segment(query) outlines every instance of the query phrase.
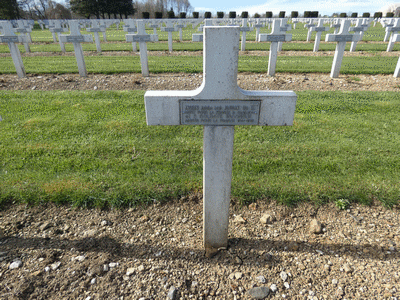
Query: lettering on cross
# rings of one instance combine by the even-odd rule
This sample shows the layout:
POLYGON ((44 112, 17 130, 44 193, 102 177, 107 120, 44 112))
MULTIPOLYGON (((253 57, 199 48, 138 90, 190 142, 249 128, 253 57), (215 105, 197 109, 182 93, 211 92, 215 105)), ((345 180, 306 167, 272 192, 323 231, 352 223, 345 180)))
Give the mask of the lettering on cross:
POLYGON ((204 229, 203 236, 206 255, 212 255, 218 248, 227 247, 228 241, 228 228, 230 193, 231 187, 234 126, 245 124, 278 126, 283 125, 292 125, 297 97, 293 91, 246 91, 238 87, 237 82, 238 55, 239 51, 238 47, 240 34, 239 27, 225 26, 204 26, 203 83, 198 89, 191 91, 147 91, 144 96, 147 125, 184 125, 191 124, 204 125, 203 150, 203 208, 204 214, 203 223, 204 229))

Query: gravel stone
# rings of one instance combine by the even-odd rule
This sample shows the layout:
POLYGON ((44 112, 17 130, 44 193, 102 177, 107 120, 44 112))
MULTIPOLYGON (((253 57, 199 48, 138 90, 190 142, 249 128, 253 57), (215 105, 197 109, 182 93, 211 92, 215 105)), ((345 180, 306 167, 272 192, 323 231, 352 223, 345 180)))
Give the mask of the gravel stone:
POLYGON ((257 299, 264 299, 267 297, 269 293, 269 289, 266 287, 254 287, 248 291, 248 294, 252 297, 250 298, 257 299))
POLYGON ((169 288, 168 296, 167 294, 168 299, 173 300, 179 299, 178 298, 178 289, 173 286, 171 286, 170 290, 169 288))
POLYGON ((288 278, 288 274, 286 272, 282 271, 280 274, 280 276, 282 280, 282 281, 286 282, 288 278))
POLYGON ((20 268, 23 264, 21 260, 17 260, 13 261, 9 266, 10 271, 11 270, 20 268))
POLYGON ((323 232, 322 230, 322 226, 321 222, 317 221, 319 220, 313 219, 310 224, 310 233, 317 234, 319 234, 323 232))
POLYGON ((275 293, 277 290, 277 285, 275 284, 271 284, 270 289, 271 292, 275 293))
POLYGON ((272 215, 268 213, 266 213, 260 218, 260 222, 263 224, 271 224, 276 221, 276 220, 275 216, 272 215))

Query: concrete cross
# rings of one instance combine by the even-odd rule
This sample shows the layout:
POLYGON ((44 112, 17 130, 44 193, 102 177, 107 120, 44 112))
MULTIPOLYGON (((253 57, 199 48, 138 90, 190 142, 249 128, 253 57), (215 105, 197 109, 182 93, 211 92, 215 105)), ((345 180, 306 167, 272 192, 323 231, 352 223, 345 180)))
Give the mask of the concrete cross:
MULTIPOLYGON (((391 52, 393 50, 394 44, 394 43, 398 41, 393 37, 395 36, 397 31, 400 31, 400 18, 397 18, 394 23, 393 26, 394 27, 391 27, 389 31, 392 32, 392 35, 389 41, 387 49, 387 52, 391 52)), ((387 29, 389 29, 388 27, 387 29)))
POLYGON ((182 19, 180 19, 179 18, 178 23, 179 24, 175 25, 175 28, 177 28, 179 32, 179 39, 181 43, 183 40, 182 30, 186 27, 186 24, 183 23, 182 19))
POLYGON ((262 125, 267 126, 292 125, 297 96, 293 91, 244 91, 237 86, 238 46, 240 36, 239 27, 225 26, 210 27, 204 26, 203 83, 197 90, 189 91, 147 91, 144 95, 147 125, 204 125, 203 150, 203 224, 204 228, 203 237, 206 255, 211 255, 221 248, 228 246, 228 229, 230 194, 231 187, 234 125, 262 125))
POLYGON ((31 53, 29 43, 32 43, 32 41, 30 33, 32 30, 29 25, 25 25, 23 20, 17 20, 17 25, 18 27, 13 30, 16 32, 17 32, 26 37, 25 41, 23 43, 25 50, 26 53, 31 53))
POLYGON ((357 44, 357 42, 361 40, 362 38, 363 31, 367 29, 365 28, 367 27, 363 26, 363 20, 361 19, 357 19, 356 26, 354 27, 350 27, 349 31, 354 32, 354 38, 351 44, 350 48, 350 52, 355 52, 357 44))
POLYGON ((145 32, 145 21, 141 20, 137 20, 137 34, 127 34, 126 37, 126 41, 134 43, 138 42, 139 44, 140 54, 141 68, 142 76, 149 76, 148 58, 147 55, 147 47, 146 42, 152 41, 151 40, 151 36, 145 32))
MULTIPOLYGON (((203 42, 203 33, 201 34, 192 34, 192 41, 195 42, 203 42)), ((212 22, 213 23, 211 19, 205 19, 204 22, 204 26, 202 26, 203 29, 204 27, 205 26, 212 26, 212 22)))
MULTIPOLYGON (((54 42, 57 42, 56 34, 58 34, 59 37, 60 35, 60 33, 69 31, 68 30, 68 29, 61 26, 61 21, 57 20, 53 20, 55 21, 52 21, 52 26, 49 27, 50 32, 52 32, 54 42)), ((66 51, 64 43, 59 39, 59 44, 62 52, 65 53, 66 53, 66 51)))
POLYGON ((385 32, 384 42, 388 42, 391 34, 396 34, 399 30, 400 32, 400 27, 398 22, 398 19, 396 19, 393 23, 393 20, 390 20, 390 23, 386 24, 384 22, 385 32), (396 25, 397 23, 397 27, 396 25))
POLYGON ((275 19, 272 24, 272 32, 269 34, 260 34, 259 37, 259 41, 262 42, 271 42, 269 56, 268 69, 268 73, 266 73, 270 76, 274 76, 276 67, 278 48, 278 43, 281 42, 286 41, 290 41, 293 35, 289 34, 284 34, 286 33, 281 31, 281 26, 280 21, 275 19))
POLYGON ((3 34, 4 35, 0 35, 0 43, 7 43, 10 50, 10 52, 18 77, 22 78, 26 76, 26 74, 23 63, 21 55, 16 43, 22 43, 27 42, 27 37, 24 35, 16 35, 13 30, 11 23, 7 21, 0 21, 0 27, 3 34))
POLYGON ((154 42, 158 42, 159 38, 158 40, 157 28, 161 27, 160 26, 156 21, 156 20, 153 19, 151 23, 147 25, 149 27, 153 29, 152 40, 154 42))
POLYGON ((311 31, 315 31, 316 33, 315 41, 314 45, 313 52, 318 52, 319 48, 319 46, 321 38, 322 32, 330 30, 329 29, 329 28, 323 26, 323 19, 319 19, 318 24, 317 26, 311 27, 311 31))
POLYGON ((339 30, 341 26, 341 24, 340 19, 334 19, 334 23, 331 26, 331 28, 334 28, 334 34, 338 34, 339 30))
POLYGON ((83 35, 80 33, 79 22, 80 21, 72 20, 69 23, 70 31, 70 35, 60 35, 59 38, 63 43, 73 43, 75 55, 77 63, 80 76, 87 77, 87 73, 81 42, 93 42, 93 35, 83 35))
POLYGON ((307 28, 308 32, 307 30, 307 36, 306 41, 309 42, 311 40, 312 28, 316 26, 317 25, 313 24, 313 20, 312 19, 308 21, 310 22, 305 24, 304 23, 304 28, 307 28))
POLYGON ((260 19, 257 19, 255 24, 254 25, 255 29, 256 27, 256 34, 255 41, 257 42, 259 41, 260 29, 264 26, 261 22, 260 19))
POLYGON ((178 31, 177 30, 173 25, 171 21, 166 21, 165 23, 166 27, 161 27, 161 30, 165 32, 168 32, 168 44, 169 52, 172 52, 173 50, 172 44, 173 44, 172 36, 172 32, 178 31))
POLYGON ((354 35, 349 33, 350 25, 350 20, 343 20, 341 26, 340 30, 338 34, 327 34, 325 40, 327 42, 337 42, 337 44, 332 65, 330 76, 332 78, 337 78, 339 75, 346 44, 346 42, 352 42, 354 38, 354 35))
POLYGON ((241 47, 241 51, 245 51, 246 39, 246 32, 251 31, 252 31, 252 28, 248 26, 247 22, 247 18, 243 18, 242 22, 242 26, 238 29, 242 32, 241 47))
POLYGON ((87 28, 87 32, 92 32, 94 33, 96 48, 97 52, 100 53, 102 52, 100 41, 99 31, 100 32, 101 32, 105 31, 105 27, 101 28, 99 25, 99 24, 98 20, 92 20, 91 23, 91 28, 87 28))
MULTIPOLYGON (((397 65, 395 69, 394 76, 395 78, 399 78, 400 76, 400 57, 397 64, 397 65)), ((392 40, 395 42, 400 42, 400 34, 394 34, 391 39, 392 40)))
POLYGON ((108 22, 112 20, 108 20, 108 21, 103 19, 99 19, 101 20, 98 20, 99 24, 99 28, 102 30, 100 31, 102 34, 104 43, 105 42, 107 42, 106 31, 107 28, 111 26, 112 22, 108 22))
MULTIPOLYGON (((135 20, 131 19, 128 19, 124 20, 125 25, 123 27, 123 31, 130 33, 137 32, 137 29, 135 20)), ((137 50, 136 42, 132 42, 133 52, 136 52, 137 50)))
MULTIPOLYGON (((291 25, 289 24, 287 24, 287 20, 286 18, 282 18, 281 20, 280 18, 280 31, 284 33, 288 32, 286 31, 291 31, 291 25)), ((277 51, 279 52, 282 51, 283 41, 279 41, 278 43, 278 47, 277 51)), ((291 38, 291 35, 290 36, 291 38)))

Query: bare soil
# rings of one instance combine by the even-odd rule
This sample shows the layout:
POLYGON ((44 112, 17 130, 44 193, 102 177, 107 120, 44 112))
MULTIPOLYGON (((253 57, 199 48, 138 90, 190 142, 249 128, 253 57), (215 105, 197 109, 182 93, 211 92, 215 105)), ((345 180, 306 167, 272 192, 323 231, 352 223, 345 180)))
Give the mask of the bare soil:
MULTIPOLYGON (((291 208, 279 205, 267 198, 247 207, 231 205, 229 231, 229 247, 221 250, 212 257, 204 256, 202 240, 202 195, 192 195, 163 205, 155 203, 152 207, 121 210, 95 210, 79 209, 48 204, 35 207, 13 205, 0 211, 0 299, 227 299, 257 299, 249 293, 256 287, 266 287, 268 294, 261 295, 259 299, 400 299, 400 222, 399 205, 390 211, 379 204, 371 206, 352 205, 348 210, 339 210, 333 203, 317 207, 307 203, 291 208), (260 219, 265 212, 273 216, 270 224, 261 224, 260 219), (317 234, 310 229, 313 220, 322 226, 317 234)), ((90 75, 84 79, 75 74, 59 75, 29 75, 21 80, 15 75, 0 75, 0 90, 190 90, 199 87, 202 81, 202 74, 156 74, 144 79, 140 74, 90 75)), ((400 79, 389 75, 341 75, 336 79, 331 79, 328 74, 292 74, 278 73, 274 78, 263 74, 241 73, 238 77, 238 85, 245 90, 259 90, 380 91, 400 91, 400 79)))

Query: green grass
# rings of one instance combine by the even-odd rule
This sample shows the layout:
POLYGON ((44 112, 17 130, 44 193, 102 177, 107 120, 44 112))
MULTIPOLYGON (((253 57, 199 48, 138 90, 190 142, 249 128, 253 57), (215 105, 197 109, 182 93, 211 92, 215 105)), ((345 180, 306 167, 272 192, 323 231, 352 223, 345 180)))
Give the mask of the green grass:
MULTIPOLYGON (((64 91, 48 92, 2 92, 0 94, 0 114, 3 119, 0 123, 0 202, 4 204, 12 202, 39 203, 48 201, 81 206, 114 207, 143 205, 155 201, 165 201, 202 189, 202 126, 146 126, 142 91, 101 92, 64 91)), ((232 197, 242 203, 266 198, 289 204, 304 201, 319 203, 341 199, 368 204, 376 200, 389 207, 398 202, 400 193, 400 100, 398 93, 360 92, 299 92, 293 127, 237 126, 235 134, 235 145, 233 167, 232 197)))
MULTIPOLYGON (((376 55, 369 57, 344 57, 342 63, 341 74, 393 74, 399 57, 389 57, 376 55)), ((104 74, 121 73, 140 73, 141 71, 139 56, 108 56, 99 55, 84 57, 88 73, 100 73, 104 74)), ((176 72, 199 73, 203 71, 203 56, 148 56, 149 67, 150 73, 176 72)), ((278 72, 307 73, 313 73, 318 72, 325 73, 329 73, 332 65, 333 57, 283 56, 278 56, 276 70, 278 72)), ((23 60, 26 72, 31 74, 62 73, 78 73, 75 57, 71 56, 54 56, 46 57, 38 56, 36 57, 24 57, 23 60)), ((268 56, 263 57, 257 56, 239 56, 238 72, 251 72, 260 73, 267 72, 268 64, 268 56)), ((16 73, 11 57, 0 57, 0 74, 12 73, 16 73)))

